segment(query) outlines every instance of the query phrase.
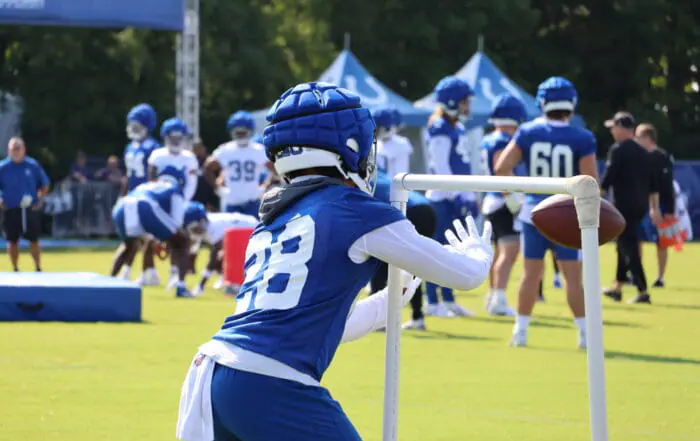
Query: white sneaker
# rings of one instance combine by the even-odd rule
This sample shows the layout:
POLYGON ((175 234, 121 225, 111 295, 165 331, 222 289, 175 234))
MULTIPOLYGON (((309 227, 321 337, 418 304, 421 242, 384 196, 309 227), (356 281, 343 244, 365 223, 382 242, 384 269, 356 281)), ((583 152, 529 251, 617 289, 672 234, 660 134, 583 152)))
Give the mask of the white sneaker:
POLYGON ((179 281, 179 279, 178 275, 171 274, 167 285, 166 288, 167 289, 169 290, 175 288, 175 287, 179 281))
POLYGON ((191 293, 196 296, 201 294, 204 290, 202 289, 201 285, 197 284, 192 290, 191 293))
POLYGON ((587 340, 585 331, 579 330, 578 343, 578 348, 581 349, 587 349, 587 340))
POLYGON ((501 296, 493 295, 490 303, 487 307, 488 313, 493 316, 506 316, 510 317, 515 316, 515 311, 508 305, 506 296, 501 296))
POLYGON ((144 286, 158 286, 160 285, 160 281, 157 272, 153 271, 151 272, 147 272, 143 274, 142 274, 141 278, 143 287, 144 286))
POLYGON ((119 274, 118 274, 117 278, 121 280, 128 281, 130 280, 130 271, 124 271, 124 270, 119 274))
POLYGON ((527 330, 517 330, 519 331, 514 331, 510 342, 510 346, 517 347, 526 347, 527 345, 527 330))
POLYGON ((472 317, 476 315, 462 306, 454 302, 445 302, 444 304, 449 313, 451 313, 455 316, 466 317, 472 317))
POLYGON ((494 296, 494 293, 490 291, 489 291, 484 300, 484 308, 488 311, 490 305, 494 296))
POLYGON ((402 325, 402 329, 407 330, 414 330, 425 331, 426 329, 424 319, 420 319, 414 320, 410 320, 402 325))
POLYGON ((428 304, 425 308, 425 315, 430 316, 441 317, 446 318, 450 318, 454 317, 454 313, 449 310, 443 303, 439 303, 435 304, 428 304))
POLYGON ((221 277, 212 285, 212 288, 216 290, 220 290, 223 289, 224 285, 224 279, 225 278, 221 277))

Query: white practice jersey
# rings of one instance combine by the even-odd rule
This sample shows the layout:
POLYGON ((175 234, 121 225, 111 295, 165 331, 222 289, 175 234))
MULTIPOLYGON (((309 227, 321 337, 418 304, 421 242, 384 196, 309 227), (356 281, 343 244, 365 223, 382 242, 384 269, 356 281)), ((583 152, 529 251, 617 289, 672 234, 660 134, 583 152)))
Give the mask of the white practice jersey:
POLYGON ((687 195, 683 193, 677 181, 674 180, 673 184, 676 198, 675 209, 675 216, 679 222, 681 230, 687 231, 688 236, 687 241, 692 240, 693 236, 692 223, 687 208, 687 195))
POLYGON ((385 172, 388 176, 392 177, 400 173, 409 173, 410 156, 413 152, 413 148, 409 140, 402 136, 395 134, 386 139, 381 139, 377 141, 377 165, 380 171, 385 172))
POLYGON ((204 239, 206 243, 213 246, 222 241, 227 230, 233 228, 253 228, 259 223, 258 219, 252 216, 239 213, 227 213, 220 212, 216 213, 207 213, 208 223, 207 230, 204 239))
POLYGON ((266 165, 269 161, 263 145, 252 142, 242 148, 232 141, 221 145, 212 153, 212 157, 218 162, 223 170, 226 190, 220 194, 223 204, 230 205, 241 205, 259 199, 262 194, 261 180, 266 172, 266 165))
POLYGON ((196 192, 198 177, 199 164, 195 155, 190 150, 184 150, 178 153, 172 153, 167 147, 163 147, 154 151, 149 158, 148 164, 156 169, 158 176, 165 175, 173 176, 182 186, 185 200, 190 201, 196 192))

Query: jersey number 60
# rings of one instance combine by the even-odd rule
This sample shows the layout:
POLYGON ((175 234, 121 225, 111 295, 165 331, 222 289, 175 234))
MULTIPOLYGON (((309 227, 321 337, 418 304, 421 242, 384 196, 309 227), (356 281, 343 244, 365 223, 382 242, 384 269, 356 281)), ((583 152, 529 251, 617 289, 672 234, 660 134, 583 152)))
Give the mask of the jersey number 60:
POLYGON ((574 176, 574 156, 571 148, 567 145, 558 144, 553 146, 551 143, 543 142, 536 142, 531 145, 530 149, 529 168, 531 177, 553 177, 558 178, 574 176))
POLYGON ((239 314, 247 311, 272 309, 283 310, 293 308, 298 304, 308 276, 307 264, 313 255, 315 232, 315 223, 309 215, 291 219, 280 233, 274 234, 268 231, 260 232, 252 237, 247 249, 245 279, 237 301, 235 314, 239 314))

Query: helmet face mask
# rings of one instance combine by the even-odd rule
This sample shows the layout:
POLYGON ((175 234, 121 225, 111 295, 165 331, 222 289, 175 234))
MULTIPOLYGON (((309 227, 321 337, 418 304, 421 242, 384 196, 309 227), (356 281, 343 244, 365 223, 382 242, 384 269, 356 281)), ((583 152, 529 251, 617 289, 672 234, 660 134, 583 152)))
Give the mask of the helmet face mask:
POLYGON ((126 129, 127 139, 134 141, 141 141, 148 136, 148 128, 141 123, 135 120, 130 120, 127 124, 126 129))
POLYGON ((240 145, 247 145, 253 135, 253 131, 252 131, 246 127, 233 127, 230 131, 231 139, 240 145))
POLYGON ((186 134, 182 132, 178 131, 170 131, 164 138, 164 143, 167 148, 172 152, 179 153, 187 147, 188 142, 188 138, 186 134))

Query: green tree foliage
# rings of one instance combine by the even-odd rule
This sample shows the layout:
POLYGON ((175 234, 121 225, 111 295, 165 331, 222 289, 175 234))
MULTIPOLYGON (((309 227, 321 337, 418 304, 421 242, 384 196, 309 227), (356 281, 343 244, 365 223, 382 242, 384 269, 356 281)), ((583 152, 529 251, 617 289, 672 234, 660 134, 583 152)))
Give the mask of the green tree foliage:
MULTIPOLYGON (((580 111, 604 147, 610 139, 601 122, 617 110, 625 108, 660 128, 662 144, 679 157, 697 157, 696 146, 700 141, 700 99, 697 82, 700 65, 700 3, 665 0, 564 0, 557 2, 542 0, 470 0, 466 1, 372 0, 240 0, 201 2, 201 125, 203 138, 211 148, 226 139, 224 123, 230 113, 241 108, 252 110, 268 106, 284 89, 297 82, 315 79, 343 46, 344 33, 352 34, 352 50, 380 81, 411 100, 427 94, 441 77, 454 72, 475 52, 478 35, 484 35, 486 52, 511 78, 533 94, 538 83, 550 75, 563 75, 575 82, 581 96, 580 111)), ((174 113, 174 33, 140 30, 101 30, 22 26, 0 28, 0 88, 24 98, 23 132, 33 153, 54 166, 56 175, 67 166, 77 148, 96 154, 121 153, 124 143, 124 115, 133 104, 144 101, 155 105, 161 121, 174 113)))

